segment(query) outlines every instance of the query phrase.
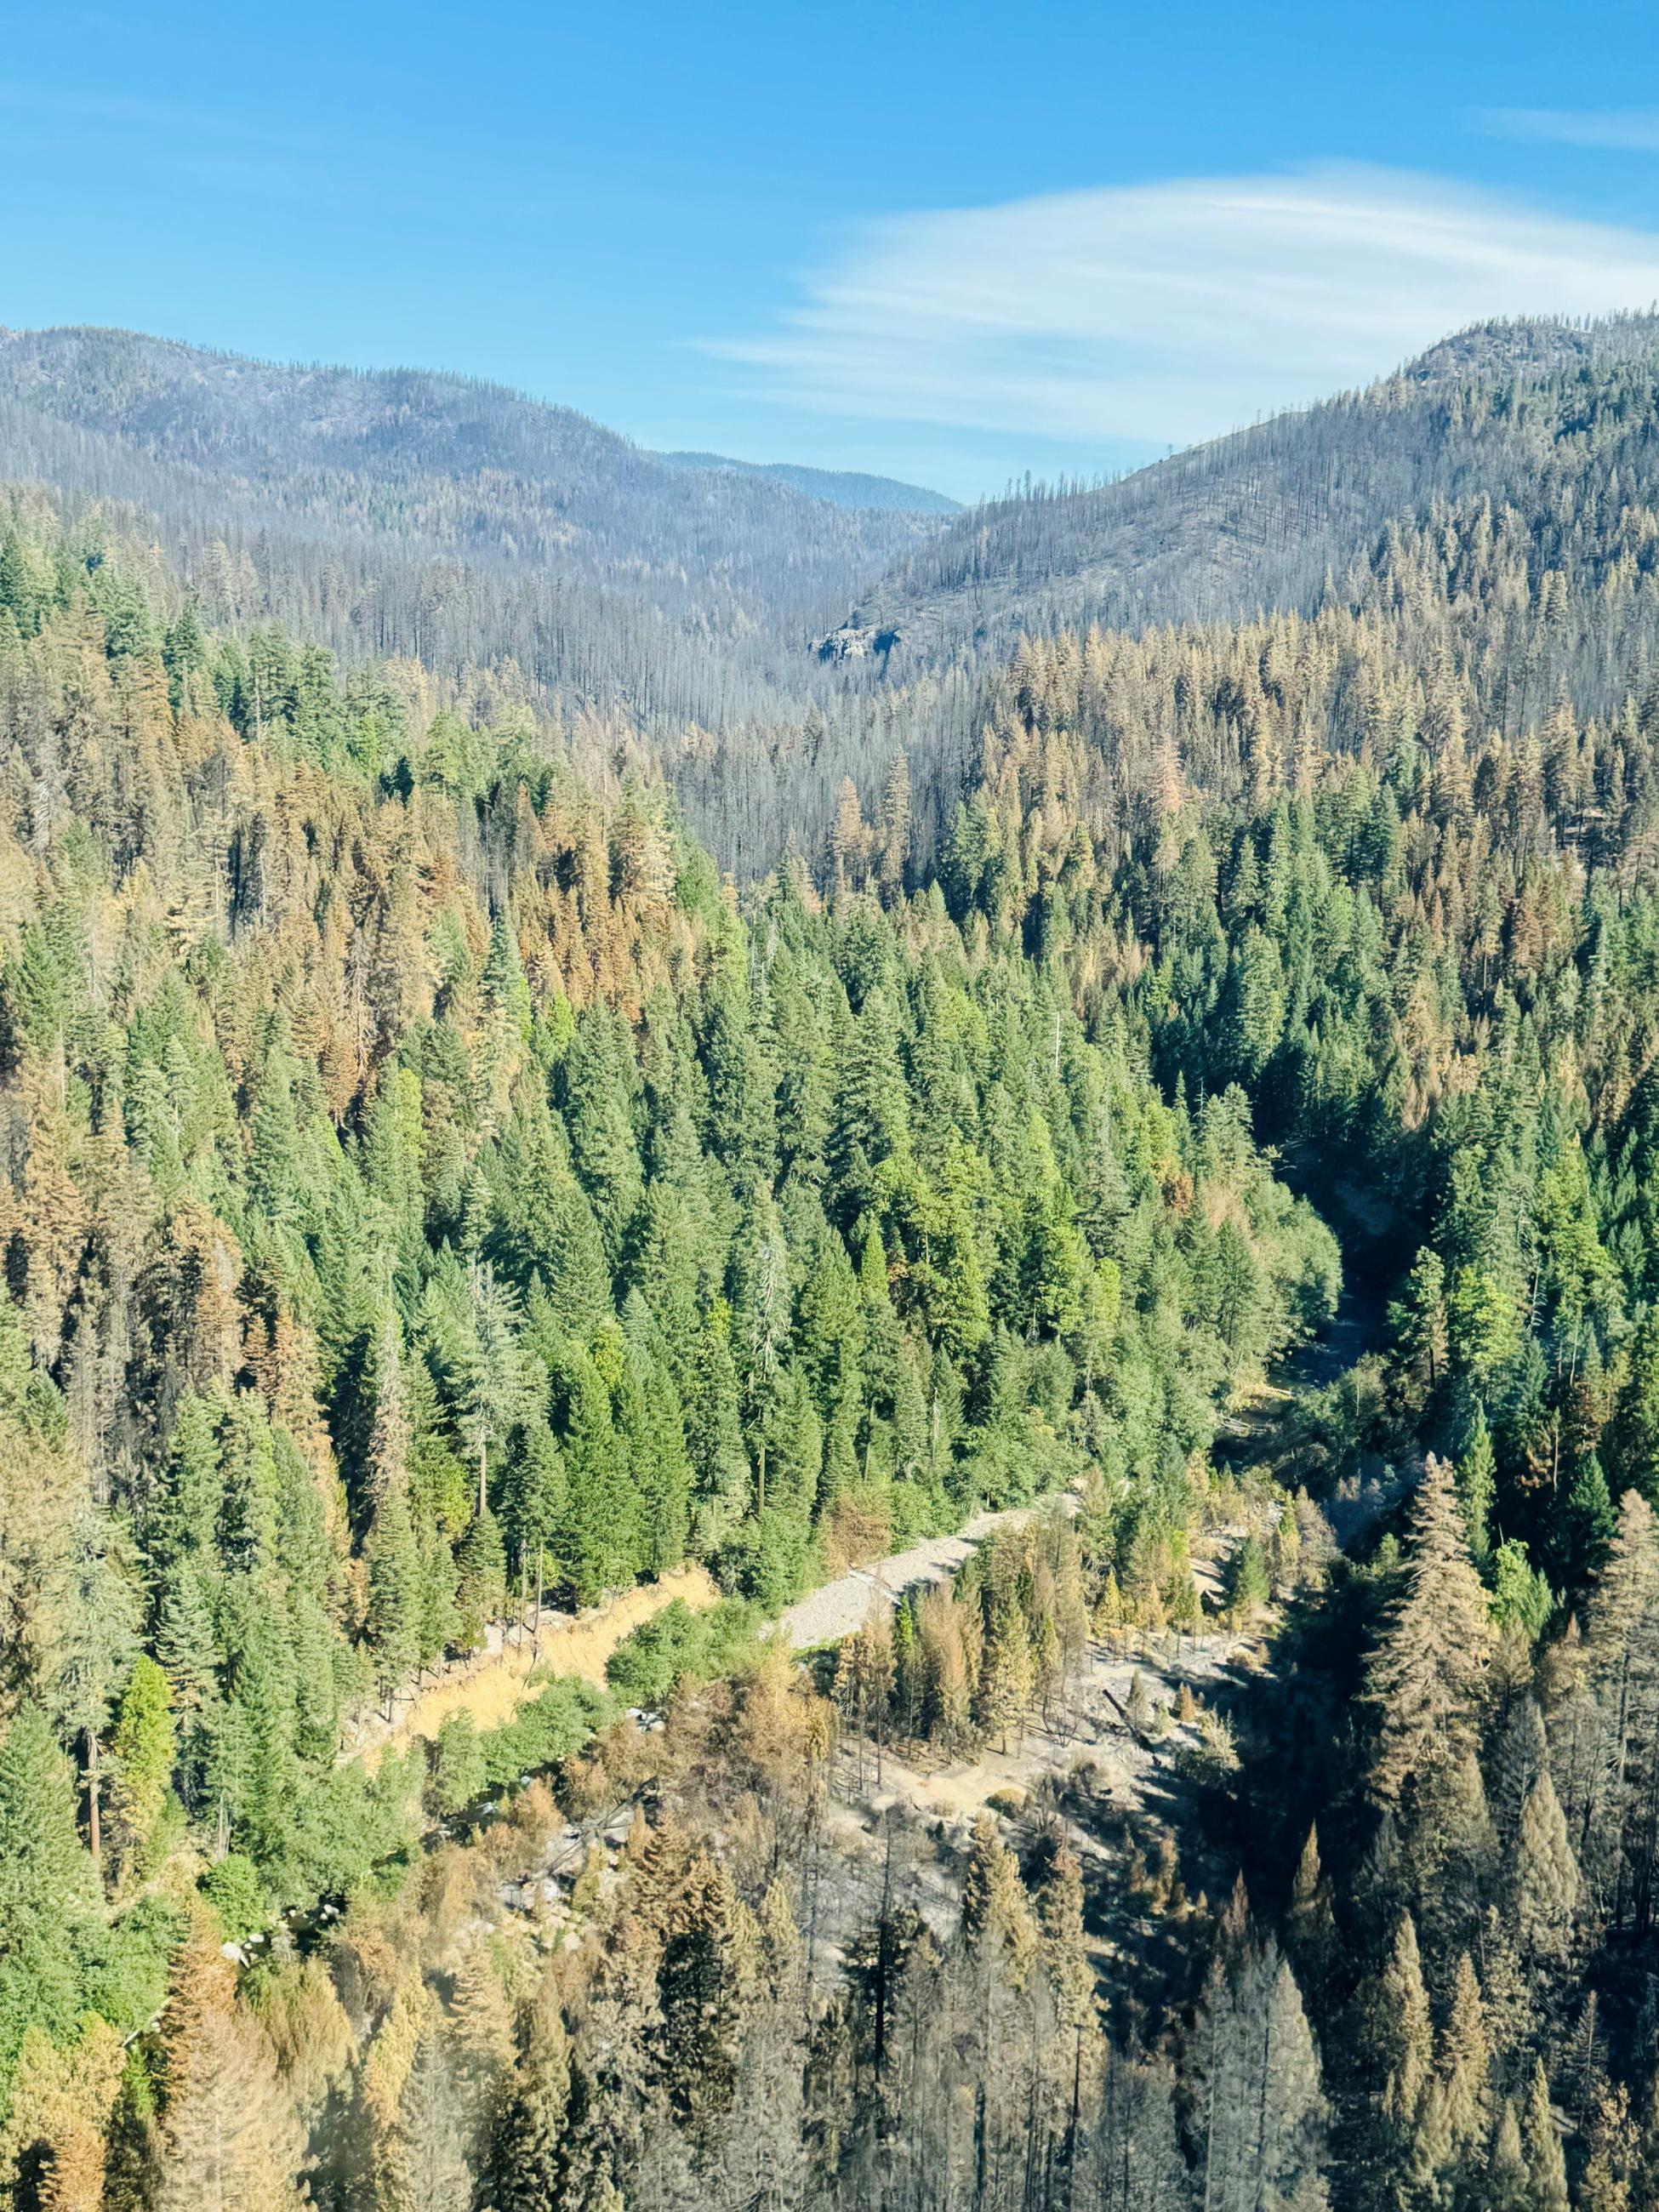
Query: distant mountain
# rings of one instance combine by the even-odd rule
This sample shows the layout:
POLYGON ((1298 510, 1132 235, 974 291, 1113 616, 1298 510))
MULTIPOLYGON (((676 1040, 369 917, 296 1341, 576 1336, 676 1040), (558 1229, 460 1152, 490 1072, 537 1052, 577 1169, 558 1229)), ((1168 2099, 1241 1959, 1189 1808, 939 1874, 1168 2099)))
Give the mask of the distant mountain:
POLYGON ((940 493, 900 480, 861 472, 829 471, 788 463, 757 464, 707 453, 669 452, 653 456, 672 467, 694 471, 727 470, 769 477, 787 484, 808 496, 837 507, 867 510, 943 515, 961 514, 962 504, 940 493))
POLYGON ((1310 609, 1331 576, 1340 577, 1393 519, 1415 516, 1431 501, 1484 492, 1495 501, 1528 498, 1546 454, 1541 428, 1577 383, 1659 370, 1659 316, 1626 316, 1586 326, 1545 321, 1486 324, 1452 337, 1364 392, 1344 394, 1192 448, 1107 485, 994 501, 960 514, 944 530, 902 553, 888 576, 853 599, 859 614, 828 629, 819 652, 842 659, 846 637, 890 641, 879 664, 890 679, 906 680, 922 668, 1003 659, 1020 635, 1098 624, 1133 629, 1177 620, 1236 620, 1262 608, 1310 609))
POLYGON ((446 373, 271 364, 125 331, 0 331, 0 473, 139 506, 157 520, 187 568, 213 590, 222 549, 253 562, 259 611, 303 622, 343 651, 409 652, 453 671, 510 657, 542 684, 641 714, 711 719, 775 705, 778 672, 804 665, 805 646, 866 584, 940 525, 939 516, 887 503, 854 505, 762 471, 670 464, 580 415, 501 386, 446 373))

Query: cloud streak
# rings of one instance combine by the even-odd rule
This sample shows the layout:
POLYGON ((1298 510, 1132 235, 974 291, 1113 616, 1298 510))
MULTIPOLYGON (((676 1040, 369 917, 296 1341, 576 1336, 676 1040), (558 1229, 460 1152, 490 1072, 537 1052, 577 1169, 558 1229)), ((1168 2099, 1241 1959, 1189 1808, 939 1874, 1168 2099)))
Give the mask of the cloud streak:
POLYGON ((1659 300, 1659 234, 1559 217, 1526 204, 1425 176, 1379 169, 1325 167, 1288 176, 1188 180, 1073 191, 991 208, 901 214, 866 227, 803 286, 804 296, 770 331, 706 343, 705 349, 745 368, 765 395, 825 413, 1085 440, 1179 442, 1214 434, 1259 414, 1371 380, 1455 328, 1492 315, 1600 313, 1659 300))
POLYGON ((1472 118, 1475 127, 1491 135, 1524 142, 1553 143, 1594 149, 1659 154, 1659 110, 1565 110, 1535 108, 1500 108, 1476 110, 1472 118))

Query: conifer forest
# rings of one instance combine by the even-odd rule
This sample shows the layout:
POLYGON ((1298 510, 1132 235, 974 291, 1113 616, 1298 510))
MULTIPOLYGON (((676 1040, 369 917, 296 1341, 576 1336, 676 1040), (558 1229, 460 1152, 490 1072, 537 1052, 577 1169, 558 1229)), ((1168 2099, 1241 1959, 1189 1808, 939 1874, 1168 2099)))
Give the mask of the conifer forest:
POLYGON ((115 331, 0 331, 0 2196, 21 2212, 1583 2212, 1659 2209, 1659 320, 1473 329, 1383 380, 1104 483, 1029 486, 969 511, 902 483, 646 453, 580 416, 463 378, 283 369, 115 331))

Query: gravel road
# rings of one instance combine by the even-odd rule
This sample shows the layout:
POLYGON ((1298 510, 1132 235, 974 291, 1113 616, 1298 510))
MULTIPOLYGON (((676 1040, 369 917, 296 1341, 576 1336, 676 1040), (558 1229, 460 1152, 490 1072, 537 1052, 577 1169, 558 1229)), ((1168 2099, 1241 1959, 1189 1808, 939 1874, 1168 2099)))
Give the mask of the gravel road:
MULTIPOLYGON (((1044 1504, 976 1515, 956 1534, 928 1539, 908 1549, 826 1583, 782 1613, 779 1625, 793 1650, 805 1650, 842 1640, 857 1632, 867 1619, 877 1590, 890 1610, 904 1591, 921 1583, 947 1583, 984 1538, 1000 1529, 1017 1528, 1048 1509, 1044 1504)), ((1065 1498, 1065 1510, 1075 1510, 1075 1500, 1065 1498)))

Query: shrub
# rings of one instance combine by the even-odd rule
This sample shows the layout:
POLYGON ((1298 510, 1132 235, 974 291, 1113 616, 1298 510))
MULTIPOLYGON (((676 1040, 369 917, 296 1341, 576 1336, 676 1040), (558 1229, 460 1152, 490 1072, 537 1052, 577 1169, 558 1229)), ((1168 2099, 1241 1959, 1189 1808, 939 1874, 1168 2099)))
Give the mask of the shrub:
POLYGON ((665 1705, 676 1681, 686 1674, 702 1680, 735 1671, 755 1646, 761 1619, 759 1608, 743 1599, 725 1598, 711 1608, 696 1613, 678 1599, 633 1632, 611 1656, 606 1676, 613 1690, 630 1705, 656 1710, 665 1705))

